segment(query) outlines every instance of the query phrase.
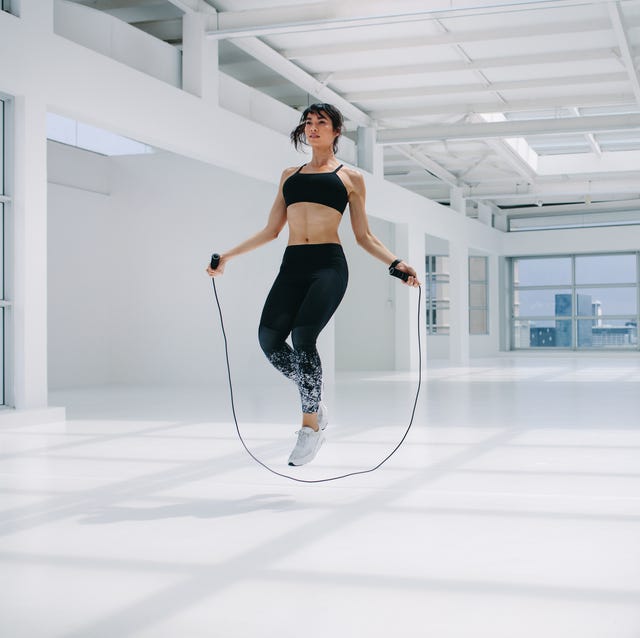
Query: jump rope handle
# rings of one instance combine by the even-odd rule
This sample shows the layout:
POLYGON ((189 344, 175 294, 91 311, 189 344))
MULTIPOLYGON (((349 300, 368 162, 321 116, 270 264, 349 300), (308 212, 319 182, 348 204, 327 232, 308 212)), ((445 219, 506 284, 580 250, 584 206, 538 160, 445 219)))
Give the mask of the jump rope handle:
POLYGON ((220 260, 220 255, 216 253, 213 253, 211 257, 210 266, 212 270, 216 270, 219 264, 220 260))
POLYGON ((400 270, 394 267, 390 267, 389 270, 389 274, 394 277, 401 279, 406 282, 407 280, 408 282, 409 275, 408 273, 400 270))

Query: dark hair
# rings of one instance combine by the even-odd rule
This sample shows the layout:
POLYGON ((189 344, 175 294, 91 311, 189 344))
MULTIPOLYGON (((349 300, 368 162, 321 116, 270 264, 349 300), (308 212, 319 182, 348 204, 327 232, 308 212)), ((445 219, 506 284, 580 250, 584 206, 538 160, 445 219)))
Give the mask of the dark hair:
POLYGON ((305 133, 305 126, 308 115, 311 113, 318 115, 326 115, 331 121, 334 129, 338 134, 335 138, 333 144, 333 152, 336 153, 338 148, 338 140, 342 132, 344 121, 341 113, 335 106, 325 103, 316 103, 307 107, 302 114, 299 125, 290 133, 290 138, 297 151, 301 145, 307 145, 305 133))

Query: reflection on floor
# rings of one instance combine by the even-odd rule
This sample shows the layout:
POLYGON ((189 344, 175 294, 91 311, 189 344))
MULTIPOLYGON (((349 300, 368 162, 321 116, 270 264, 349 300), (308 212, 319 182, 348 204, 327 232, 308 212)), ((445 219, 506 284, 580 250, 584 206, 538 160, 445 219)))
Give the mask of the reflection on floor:
MULTIPOLYGON (((51 404, 68 406, 67 423, 0 429, 0 625, 6 638, 249 638, 330 637, 539 638, 638 638, 640 632, 640 362, 637 358, 536 359, 523 357, 479 362, 464 368, 429 367, 413 428, 397 455, 375 473, 317 485, 298 484, 273 476, 254 463, 237 443, 225 389, 97 388, 53 393, 51 404)), ((253 452, 276 469, 310 479, 371 467, 393 447, 408 422, 416 380, 411 374, 340 375, 327 390, 330 418, 326 442, 314 464, 298 469, 285 466, 297 424, 295 392, 288 385, 237 388, 238 417, 253 452)))

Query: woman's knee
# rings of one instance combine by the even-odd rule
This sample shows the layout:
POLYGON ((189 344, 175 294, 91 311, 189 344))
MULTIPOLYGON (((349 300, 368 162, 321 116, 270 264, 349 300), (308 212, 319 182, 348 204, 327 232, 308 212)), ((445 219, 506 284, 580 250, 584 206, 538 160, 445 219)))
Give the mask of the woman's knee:
POLYGON ((280 349, 285 342, 285 338, 277 331, 262 325, 258 329, 258 338, 260 346, 264 353, 268 355, 280 349))
POLYGON ((316 350, 316 344, 318 335, 316 331, 306 327, 297 327, 292 330, 291 337, 293 347, 297 352, 304 351, 308 352, 316 350))

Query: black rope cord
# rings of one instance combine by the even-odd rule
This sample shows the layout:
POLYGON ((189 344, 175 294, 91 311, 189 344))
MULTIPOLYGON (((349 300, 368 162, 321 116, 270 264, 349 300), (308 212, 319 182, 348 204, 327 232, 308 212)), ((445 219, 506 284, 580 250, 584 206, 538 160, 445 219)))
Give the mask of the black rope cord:
POLYGON ((418 286, 418 322, 417 337, 419 358, 418 375, 418 384, 409 423, 401 439, 391 452, 375 466, 368 469, 350 472, 336 476, 318 479, 303 479, 279 472, 268 466, 253 454, 243 439, 238 423, 235 406, 228 348, 228 342, 220 303, 214 277, 212 283, 219 316, 224 343, 228 382, 231 406, 236 431, 241 444, 254 461, 273 474, 300 483, 320 483, 338 480, 353 476, 370 473, 378 469, 391 458, 404 442, 411 428, 413 423, 422 381, 422 353, 420 323, 420 314, 422 289, 418 286))

